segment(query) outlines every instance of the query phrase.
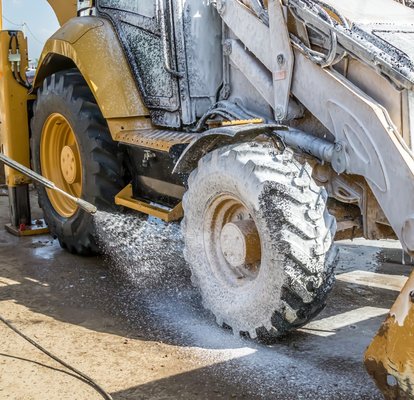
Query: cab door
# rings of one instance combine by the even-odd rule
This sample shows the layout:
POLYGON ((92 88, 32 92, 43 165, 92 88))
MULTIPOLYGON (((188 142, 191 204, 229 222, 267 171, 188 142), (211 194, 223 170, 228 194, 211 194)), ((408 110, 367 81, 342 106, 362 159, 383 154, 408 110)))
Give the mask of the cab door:
POLYGON ((146 105, 150 111, 153 123, 160 126, 177 127, 181 125, 180 111, 179 80, 185 73, 177 71, 176 54, 173 37, 172 18, 173 10, 169 0, 141 0, 137 1, 125 0, 97 0, 97 15, 109 19, 114 25, 146 105))

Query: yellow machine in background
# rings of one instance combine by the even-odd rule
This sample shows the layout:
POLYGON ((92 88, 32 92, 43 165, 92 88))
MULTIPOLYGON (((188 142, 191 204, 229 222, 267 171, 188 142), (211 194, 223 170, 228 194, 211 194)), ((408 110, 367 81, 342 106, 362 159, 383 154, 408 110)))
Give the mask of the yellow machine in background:
POLYGON ((413 399, 414 369, 414 272, 409 279, 399 295, 391 310, 376 336, 368 348, 365 355, 365 364, 367 369, 387 399, 413 399))
MULTIPOLYGON (((35 98, 29 94, 30 87, 26 79, 26 72, 28 65, 27 41, 22 32, 18 31, 2 31, 0 33, 0 140, 2 151, 13 159, 25 166, 30 168, 29 124, 28 105, 35 98)), ((23 235, 47 232, 47 228, 42 221, 32 222, 29 201, 29 179, 24 175, 6 166, 6 181, 9 191, 11 223, 5 227, 14 233, 23 235)))
MULTIPOLYGON (((2 152, 25 167, 30 168, 29 117, 29 110, 36 96, 30 94, 31 86, 27 81, 26 76, 28 65, 28 52, 27 39, 21 31, 2 30, 2 17, 0 19, 0 140, 2 152)), ((48 232, 48 228, 43 220, 32 221, 30 206, 29 191, 30 179, 24 174, 5 166, 6 183, 9 189, 10 213, 11 221, 5 228, 12 233, 18 235, 27 235, 42 234, 48 232)), ((52 7, 60 23, 63 24, 76 15, 77 7, 77 1, 72 1, 64 3, 52 0, 48 2, 52 7)), ((0 0, 0 15, 2 16, 2 1, 0 0)))

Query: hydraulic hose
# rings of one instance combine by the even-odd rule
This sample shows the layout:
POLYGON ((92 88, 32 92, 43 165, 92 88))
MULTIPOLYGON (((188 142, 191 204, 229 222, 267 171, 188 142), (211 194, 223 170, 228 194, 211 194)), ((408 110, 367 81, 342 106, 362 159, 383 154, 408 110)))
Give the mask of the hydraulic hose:
POLYGON ((77 375, 76 378, 86 383, 92 387, 106 400, 113 400, 112 396, 108 393, 97 383, 91 378, 82 372, 75 368, 70 365, 58 357, 47 350, 32 339, 23 333, 12 324, 0 315, 0 321, 32 345, 51 358, 69 370, 73 372, 77 375))

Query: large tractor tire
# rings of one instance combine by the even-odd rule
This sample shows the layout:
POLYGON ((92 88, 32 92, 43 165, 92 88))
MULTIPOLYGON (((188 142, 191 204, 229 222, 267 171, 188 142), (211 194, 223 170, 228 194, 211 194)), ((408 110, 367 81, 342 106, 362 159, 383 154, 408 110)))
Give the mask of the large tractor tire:
MULTIPOLYGON (((69 70, 54 74, 45 80, 43 85, 38 91, 31 124, 32 134, 32 161, 35 170, 52 181, 60 188, 76 197, 79 197, 97 206, 98 210, 111 210, 114 206, 114 197, 123 188, 123 173, 121 157, 116 143, 112 141, 107 125, 85 81, 77 70, 69 70)), ((54 191, 37 186, 39 202, 52 235, 58 239, 61 246, 72 253, 86 255, 99 253, 97 236, 92 216, 80 208, 72 201, 54 191)))
POLYGON ((200 288, 203 305, 215 315, 218 325, 231 327, 234 333, 248 334, 263 341, 269 341, 305 324, 323 309, 327 295, 331 289, 334 281, 333 269, 336 253, 332 244, 336 228, 336 222, 326 209, 327 195, 325 189, 317 186, 311 177, 312 169, 308 164, 301 164, 293 158, 290 150, 277 155, 269 144, 240 144, 216 150, 202 158, 188 179, 188 190, 183 199, 185 215, 182 225, 185 242, 185 257, 191 268, 193 283, 200 288))

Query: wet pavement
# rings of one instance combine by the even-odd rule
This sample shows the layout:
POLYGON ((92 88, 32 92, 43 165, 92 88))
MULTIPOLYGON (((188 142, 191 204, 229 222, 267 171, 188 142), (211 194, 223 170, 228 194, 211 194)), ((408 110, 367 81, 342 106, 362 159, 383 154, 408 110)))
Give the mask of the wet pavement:
MULTIPOLYGON (((51 237, 15 238, 0 228, 0 314, 47 348, 101 383, 116 399, 382 399, 363 367, 363 352, 376 332, 412 268, 409 258, 402 265, 402 252, 394 241, 340 243, 340 264, 337 271, 338 280, 325 310, 307 326, 271 346, 264 346, 250 340, 233 336, 231 332, 217 327, 212 316, 202 308, 197 290, 193 288, 176 237, 164 237, 156 252, 173 242, 177 253, 163 258, 154 253, 153 270, 148 270, 149 250, 144 247, 145 271, 135 253, 133 264, 125 257, 118 263, 109 257, 83 258, 67 254, 51 237)), ((100 395, 25 342, 4 326, 0 324, 0 399, 100 399, 100 395)), ((7 222, 7 197, 0 197, 0 224, 7 222)), ((171 235, 178 230, 170 229, 171 235)))

